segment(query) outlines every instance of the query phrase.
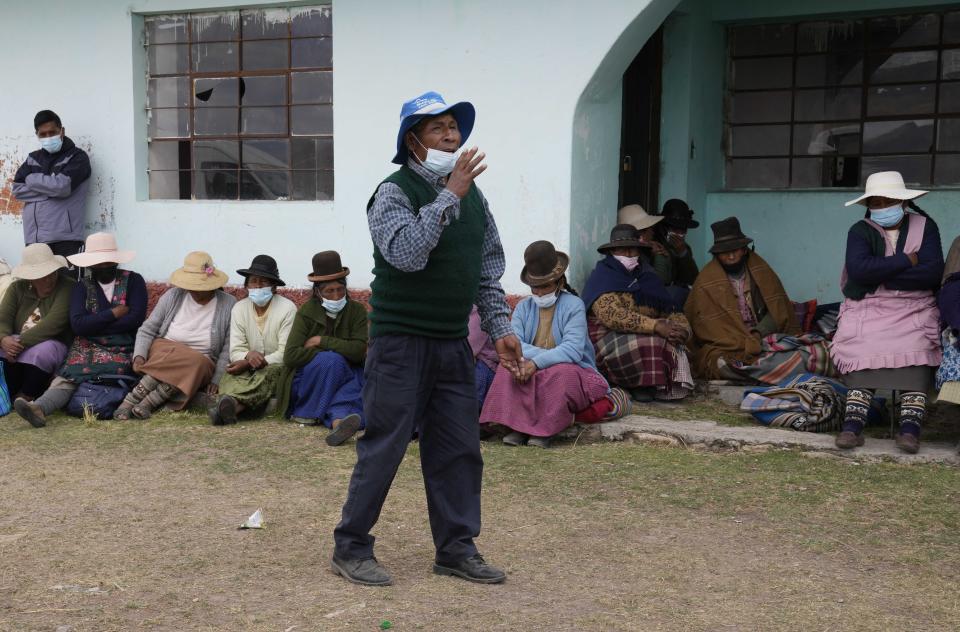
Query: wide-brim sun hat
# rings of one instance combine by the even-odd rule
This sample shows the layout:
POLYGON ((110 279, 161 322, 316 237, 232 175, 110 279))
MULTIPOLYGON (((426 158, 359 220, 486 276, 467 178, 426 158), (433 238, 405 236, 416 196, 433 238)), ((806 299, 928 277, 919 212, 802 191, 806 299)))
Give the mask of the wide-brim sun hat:
POLYGON ((928 193, 928 191, 907 189, 901 173, 894 171, 872 173, 867 179, 865 185, 865 192, 860 196, 845 203, 845 207, 857 204, 866 205, 866 201, 871 197, 883 197, 903 201, 915 199, 928 193))
POLYGON ((137 254, 133 251, 122 251, 118 249, 114 234, 99 231, 88 236, 85 242, 84 252, 68 256, 66 260, 75 265, 81 267, 88 267, 102 263, 114 263, 121 264, 130 262, 137 254))
POLYGON ((286 286, 280 277, 276 260, 268 255, 261 254, 254 257, 249 267, 244 269, 240 269, 235 272, 245 278, 251 276, 258 276, 270 280, 278 286, 286 286))
POLYGON ((21 263, 12 269, 12 274, 14 278, 25 280, 36 280, 47 276, 63 268, 68 267, 68 262, 63 256, 55 255, 46 243, 34 243, 25 247, 22 252, 21 263))
POLYGON ((170 283, 175 286, 188 291, 210 291, 222 288, 228 282, 228 275, 215 268, 211 255, 202 251, 192 251, 184 259, 184 265, 172 273, 170 277, 170 283))
POLYGON ((565 273, 569 265, 570 260, 567 254, 556 250, 552 242, 542 240, 531 243, 524 251, 524 265, 520 274, 521 281, 531 287, 541 286, 559 280, 565 273))
POLYGON ((650 215, 638 204, 633 204, 622 207, 618 211, 618 225, 625 224, 631 225, 637 230, 643 230, 659 223, 664 219, 662 216, 650 215))
POLYGON ((618 224, 611 230, 609 242, 598 247, 597 251, 602 254, 607 254, 607 251, 616 248, 624 247, 633 248, 652 248, 651 244, 647 242, 642 242, 636 237, 637 230, 632 224, 618 224))
POLYGON ((338 252, 334 251, 323 251, 314 255, 312 259, 312 266, 313 270, 307 277, 309 282, 318 283, 339 280, 348 276, 350 272, 348 268, 342 265, 341 258, 338 252))
POLYGON ((465 101, 447 105, 443 98, 439 93, 431 91, 403 103, 400 115, 400 126, 397 137, 396 153, 391 162, 402 165, 406 164, 408 157, 408 152, 404 139, 407 132, 420 121, 427 117, 437 116, 449 112, 457 122, 461 138, 460 143, 461 147, 465 144, 473 128, 476 114, 474 106, 470 103, 465 101))

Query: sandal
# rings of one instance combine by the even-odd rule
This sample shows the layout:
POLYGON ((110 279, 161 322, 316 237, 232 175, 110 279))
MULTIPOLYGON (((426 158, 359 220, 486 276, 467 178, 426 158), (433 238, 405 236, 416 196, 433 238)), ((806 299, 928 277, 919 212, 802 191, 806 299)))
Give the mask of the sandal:
POLYGON ((131 411, 132 415, 138 419, 142 420, 146 420, 151 417, 152 411, 150 408, 143 408, 139 405, 132 407, 131 411))
POLYGON ((129 420, 131 415, 132 407, 126 406, 128 407, 121 406, 116 409, 113 414, 113 419, 120 421, 125 421, 129 420))

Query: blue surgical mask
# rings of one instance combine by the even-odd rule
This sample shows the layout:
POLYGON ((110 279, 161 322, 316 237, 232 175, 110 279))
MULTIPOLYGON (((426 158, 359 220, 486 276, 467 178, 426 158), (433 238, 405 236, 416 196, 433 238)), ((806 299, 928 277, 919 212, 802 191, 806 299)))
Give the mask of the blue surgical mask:
POLYGON ((558 298, 558 294, 555 292, 549 294, 540 296, 532 295, 532 298, 535 304, 540 308, 549 308, 553 306, 556 302, 558 298))
POLYGON ((451 173, 457 161, 461 154, 460 150, 453 152, 446 152, 427 148, 421 143, 419 139, 415 139, 426 151, 426 158, 420 163, 426 168, 432 172, 440 176, 445 176, 451 173))
POLYGON ((39 141, 41 148, 49 153, 53 154, 57 153, 61 150, 63 139, 61 135, 56 136, 40 138, 39 141))
POLYGON ((335 301, 333 301, 326 299, 322 299, 322 304, 325 310, 328 314, 335 315, 342 311, 347 302, 347 298, 345 297, 335 301))
POLYGON ((902 204, 897 205, 881 209, 871 209, 869 212, 871 220, 880 226, 885 228, 897 225, 904 218, 904 210, 902 204))
POLYGON ((248 296, 255 305, 262 307, 269 303, 273 296, 273 288, 269 286, 265 287, 257 288, 248 288, 248 296))

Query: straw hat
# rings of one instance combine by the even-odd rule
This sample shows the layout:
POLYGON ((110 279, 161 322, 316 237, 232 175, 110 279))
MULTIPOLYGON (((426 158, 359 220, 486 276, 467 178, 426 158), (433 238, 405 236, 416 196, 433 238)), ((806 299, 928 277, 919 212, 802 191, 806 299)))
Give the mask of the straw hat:
POLYGON ((84 251, 67 257, 69 262, 80 267, 89 267, 101 263, 107 262, 120 264, 130 262, 135 256, 135 252, 118 250, 114 234, 103 232, 98 232, 88 236, 85 243, 84 251))
POLYGON ((170 277, 170 283, 175 286, 188 291, 209 291, 222 288, 227 282, 228 276, 223 272, 216 269, 209 254, 202 251, 192 251, 185 257, 183 266, 172 273, 170 277))
POLYGON ((342 266, 341 259, 339 253, 335 251, 324 251, 314 255, 312 259, 312 265, 313 271, 307 277, 309 281, 314 283, 337 280, 344 278, 349 275, 349 268, 342 266))
POLYGON ((664 219, 664 217, 651 215, 646 212, 643 207, 637 204, 632 204, 622 207, 618 212, 618 224, 630 224, 637 230, 643 230, 655 225, 664 219))
POLYGON ((67 261, 63 256, 55 255, 47 244, 41 243, 34 243, 25 247, 22 254, 21 263, 12 270, 13 277, 25 280, 36 280, 47 276, 62 268, 68 267, 67 261))
POLYGON ((846 202, 844 206, 850 206, 854 204, 861 204, 866 205, 866 200, 871 197, 884 197, 897 200, 912 200, 928 193, 928 191, 907 189, 901 173, 894 171, 872 173, 866 181, 864 194, 853 200, 846 202))
POLYGON ((525 264, 520 273, 520 278, 522 282, 532 287, 544 285, 551 283, 561 278, 569 265, 569 256, 565 253, 556 250, 553 244, 548 241, 541 240, 532 243, 525 249, 524 256, 525 264))

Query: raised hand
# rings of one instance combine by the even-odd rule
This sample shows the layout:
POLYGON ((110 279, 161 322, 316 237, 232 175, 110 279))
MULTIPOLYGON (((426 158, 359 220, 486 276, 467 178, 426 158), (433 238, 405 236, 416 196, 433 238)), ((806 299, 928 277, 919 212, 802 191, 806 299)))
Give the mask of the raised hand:
POLYGON ((479 152, 478 148, 475 147, 463 152, 457 161, 452 172, 449 174, 446 187, 461 199, 466 196, 474 179, 486 170, 487 166, 481 162, 485 159, 485 153, 479 152))

